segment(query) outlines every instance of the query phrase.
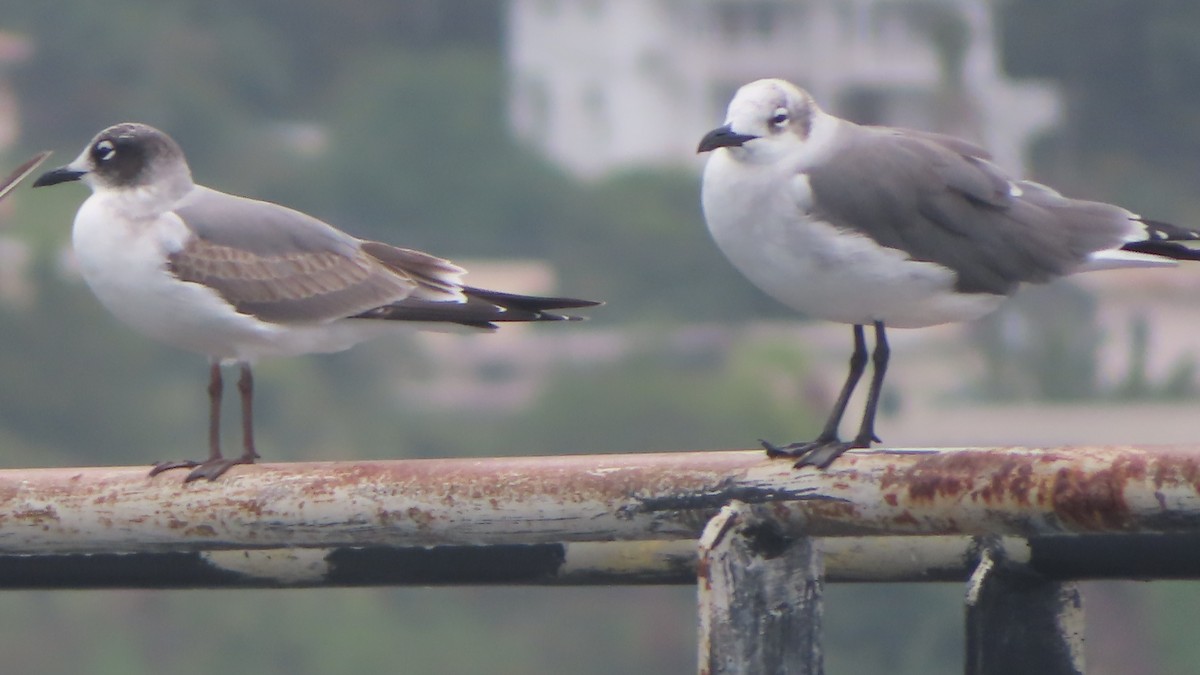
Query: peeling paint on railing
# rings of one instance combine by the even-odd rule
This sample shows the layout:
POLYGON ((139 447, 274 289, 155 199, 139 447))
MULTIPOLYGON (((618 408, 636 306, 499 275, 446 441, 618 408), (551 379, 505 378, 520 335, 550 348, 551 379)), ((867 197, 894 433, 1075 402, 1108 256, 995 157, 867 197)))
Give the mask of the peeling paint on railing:
POLYGON ((849 452, 827 471, 800 469, 751 451, 319 463, 269 464, 236 468, 215 482, 181 483, 181 474, 166 473, 149 479, 145 467, 0 470, 0 554, 101 553, 311 547, 471 545, 693 539, 721 506, 735 499, 762 511, 790 534, 818 536, 1000 534, 1030 536, 1070 533, 1186 532, 1200 530, 1200 448, 1123 447, 1009 448, 849 452))

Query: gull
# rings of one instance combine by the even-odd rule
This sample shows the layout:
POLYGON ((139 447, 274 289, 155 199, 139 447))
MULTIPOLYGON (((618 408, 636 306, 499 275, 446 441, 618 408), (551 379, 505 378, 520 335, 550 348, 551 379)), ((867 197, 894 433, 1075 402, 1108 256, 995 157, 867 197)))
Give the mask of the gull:
POLYGON ((181 147, 165 133, 142 123, 120 123, 98 133, 73 162, 39 176, 34 187, 80 180, 93 190, 74 216, 72 243, 82 276, 103 305, 117 317, 149 337, 210 358, 209 456, 206 460, 159 462, 149 475, 177 468, 193 468, 184 481, 217 478, 234 465, 255 462, 252 365, 260 358, 340 351, 399 328, 496 330, 498 323, 568 320, 578 318, 549 311, 594 306, 601 303, 570 298, 526 296, 466 286, 459 279, 467 270, 441 258, 418 251, 353 237, 313 217, 279 205, 228 194, 195 184, 181 147), (226 459, 220 451, 219 426, 223 363, 240 366, 243 455, 226 459))
POLYGON ((814 440, 780 446, 761 440, 769 455, 796 458, 795 466, 826 467, 845 451, 877 443, 875 416, 889 355, 885 327, 917 328, 976 319, 992 311, 1023 283, 1038 283, 1089 270, 1171 265, 1177 260, 1200 260, 1198 253, 1181 242, 1200 239, 1196 230, 1144 218, 1116 205, 1068 198, 1042 184, 1010 177, 978 146, 952 136, 883 126, 862 126, 822 111, 808 92, 782 79, 763 79, 741 86, 728 106, 725 124, 703 136, 697 152, 710 152, 702 177, 702 206, 707 226, 718 247, 742 274, 779 302, 811 317, 853 325, 854 344, 848 376, 820 433, 814 440), (849 399, 868 363, 864 326, 874 329, 873 372, 861 424, 854 439, 842 442, 837 432, 849 399))

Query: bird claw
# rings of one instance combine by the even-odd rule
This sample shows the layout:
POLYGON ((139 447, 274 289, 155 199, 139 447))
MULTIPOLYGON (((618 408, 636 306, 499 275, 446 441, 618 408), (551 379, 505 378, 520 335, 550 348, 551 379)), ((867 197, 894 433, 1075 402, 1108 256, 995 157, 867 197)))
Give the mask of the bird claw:
POLYGON ((764 439, 759 439, 759 443, 765 450, 769 458, 790 457, 794 457, 793 451, 800 445, 795 443, 784 446, 778 446, 764 439))
POLYGON ((243 456, 235 458, 218 458, 206 461, 200 464, 193 469, 184 480, 184 483, 192 482, 203 478, 213 482, 236 464, 254 464, 254 457, 243 456))
POLYGON ((191 460, 157 462, 150 471, 149 476, 153 477, 165 471, 181 468, 191 468, 192 470, 185 478, 183 482, 187 483, 202 479, 214 481, 235 465, 244 464, 253 464, 256 456, 243 456, 235 458, 228 458, 220 457, 212 458, 202 462, 191 460))
POLYGON ((828 468, 839 456, 856 445, 848 442, 835 441, 819 444, 809 444, 809 448, 803 453, 798 455, 798 460, 794 463, 793 467, 798 469, 807 466, 814 466, 823 470, 828 468))
POLYGON ((147 476, 152 477, 166 471, 181 468, 191 468, 200 466, 200 462, 192 460, 181 460, 177 461, 161 461, 154 464, 147 476))
POLYGON ((869 442, 862 442, 858 439, 852 442, 847 442, 834 439, 818 439, 811 442, 801 442, 793 443, 783 446, 778 446, 767 441, 760 439, 760 444, 764 447, 769 458, 779 458, 783 457, 795 459, 794 468, 798 469, 807 466, 814 466, 820 469, 826 469, 840 456, 848 450, 852 449, 869 447, 869 442))

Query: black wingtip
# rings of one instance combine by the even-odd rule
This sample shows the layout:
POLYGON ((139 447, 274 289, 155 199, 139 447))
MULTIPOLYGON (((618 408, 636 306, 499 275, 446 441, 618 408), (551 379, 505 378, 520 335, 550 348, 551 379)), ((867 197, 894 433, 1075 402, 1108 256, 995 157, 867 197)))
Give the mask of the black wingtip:
POLYGON ((1139 218, 1137 220, 1143 224, 1146 230, 1147 240, 1152 241, 1181 241, 1200 240, 1200 230, 1153 219, 1139 218))
POLYGON ((507 309, 514 309, 540 313, 546 310, 565 309, 572 309, 601 306, 605 302, 573 298, 561 297, 533 296, 515 294, 473 287, 463 287, 463 293, 470 297, 474 297, 507 309))
POLYGON ((1121 247, 1121 250, 1152 255, 1179 261, 1200 261, 1200 250, 1193 249, 1178 241, 1160 240, 1147 240, 1145 241, 1129 242, 1121 247))
POLYGON ((1146 239, 1126 243, 1121 248, 1126 251, 1154 255, 1180 261, 1200 261, 1200 250, 1192 247, 1200 243, 1200 230, 1163 221, 1141 218, 1135 219, 1144 226, 1146 239))
POLYGON ((461 290, 468 298, 467 302, 429 302, 409 299, 367 311, 350 318, 416 322, 447 323, 494 331, 502 323, 554 321, 582 321, 584 317, 556 313, 552 310, 593 307, 604 303, 573 298, 530 296, 466 287, 461 290))

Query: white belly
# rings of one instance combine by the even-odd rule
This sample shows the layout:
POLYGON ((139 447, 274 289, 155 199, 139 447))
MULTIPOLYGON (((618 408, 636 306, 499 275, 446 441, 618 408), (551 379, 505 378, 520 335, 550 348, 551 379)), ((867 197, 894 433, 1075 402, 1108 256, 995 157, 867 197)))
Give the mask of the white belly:
POLYGON ((779 181, 772 182, 765 169, 737 167, 737 180, 730 180, 730 160, 719 152, 709 159, 704 181, 703 204, 707 225, 717 245, 741 273, 777 300, 810 317, 845 323, 866 325, 878 320, 891 327, 922 327, 977 318, 995 309, 1005 296, 986 294, 960 294, 953 291, 955 276, 951 270, 934 263, 913 261, 900 250, 882 247, 868 237, 840 230, 830 224, 806 219, 797 198, 807 190, 807 179, 801 175, 794 176, 788 189, 781 189, 779 181))
POLYGON ((92 291, 109 311, 142 333, 157 340, 219 360, 253 361, 263 357, 339 351, 397 328, 390 322, 351 320, 304 326, 265 323, 236 311, 215 292, 200 284, 181 282, 165 269, 167 252, 177 246, 184 236, 164 220, 153 226, 148 222, 128 227, 117 224, 103 201, 91 198, 82 205, 73 224, 73 247, 81 272, 92 291))

